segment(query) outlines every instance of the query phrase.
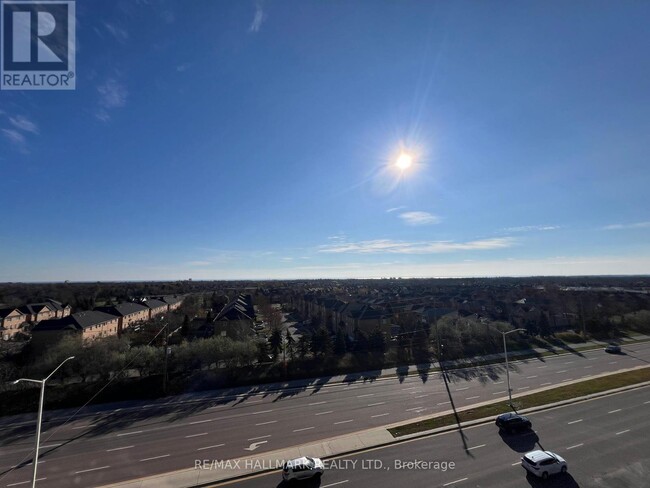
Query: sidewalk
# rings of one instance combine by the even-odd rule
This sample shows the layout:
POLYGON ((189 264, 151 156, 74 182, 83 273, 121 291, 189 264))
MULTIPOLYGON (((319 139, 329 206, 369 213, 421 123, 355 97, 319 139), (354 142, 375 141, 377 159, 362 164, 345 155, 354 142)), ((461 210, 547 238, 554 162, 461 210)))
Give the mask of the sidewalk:
MULTIPOLYGON (((396 439, 386 429, 435 417, 453 414, 453 409, 436 414, 412 419, 407 422, 402 422, 357 432, 310 443, 235 459, 226 460, 212 459, 198 459, 194 461, 197 466, 184 470, 104 486, 100 488, 185 488, 209 485, 278 469, 282 466, 283 461, 304 456, 327 458, 352 454, 357 451, 399 443, 404 441, 457 429, 457 425, 451 425, 428 431, 402 436, 396 439)), ((627 390, 649 385, 649 382, 598 393, 522 410, 520 413, 530 413, 627 390)), ((646 368, 650 366, 640 366, 620 371, 595 375, 593 377, 565 382, 563 386, 623 372, 646 368)), ((457 409, 459 412, 507 400, 507 396, 498 398, 457 409)), ((511 395, 516 398, 556 388, 556 385, 511 395)), ((494 421, 493 417, 462 423, 461 428, 494 421)))

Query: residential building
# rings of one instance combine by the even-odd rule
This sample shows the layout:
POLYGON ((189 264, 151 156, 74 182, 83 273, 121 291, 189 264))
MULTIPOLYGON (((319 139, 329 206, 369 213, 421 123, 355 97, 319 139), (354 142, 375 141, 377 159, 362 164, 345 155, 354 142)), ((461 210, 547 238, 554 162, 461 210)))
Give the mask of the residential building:
POLYGON ((13 338, 22 328, 27 322, 27 316, 22 311, 17 308, 4 308, 0 310, 0 334, 3 340, 7 341, 13 338))
POLYGON ((116 305, 96 308, 95 310, 110 314, 118 317, 118 333, 119 333, 137 323, 141 323, 149 320, 151 309, 143 304, 130 302, 124 302, 116 305))
POLYGON ((56 342, 66 333, 71 333, 78 334, 83 342, 90 341, 97 338, 118 335, 119 317, 98 310, 78 312, 60 319, 50 319, 44 320, 35 325, 32 331, 32 340, 36 348, 43 348, 56 342))

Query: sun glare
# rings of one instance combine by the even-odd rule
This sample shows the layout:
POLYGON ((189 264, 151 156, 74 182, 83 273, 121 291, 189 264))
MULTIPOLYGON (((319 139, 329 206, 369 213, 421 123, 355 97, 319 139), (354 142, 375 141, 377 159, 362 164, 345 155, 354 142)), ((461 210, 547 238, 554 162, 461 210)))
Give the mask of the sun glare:
POLYGON ((401 153, 397 159, 396 163, 395 163, 398 168, 403 171, 407 169, 412 166, 413 162, 413 159, 411 155, 407 153, 401 153))

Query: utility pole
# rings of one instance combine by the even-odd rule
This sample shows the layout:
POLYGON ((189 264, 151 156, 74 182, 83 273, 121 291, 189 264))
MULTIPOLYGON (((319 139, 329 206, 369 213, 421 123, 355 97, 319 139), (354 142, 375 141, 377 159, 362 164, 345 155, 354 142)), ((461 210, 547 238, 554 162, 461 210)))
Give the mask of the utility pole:
POLYGON ((36 443, 35 452, 33 462, 32 488, 36 487, 38 461, 40 446, 40 442, 42 418, 44 404, 45 388, 45 384, 55 373, 59 369, 68 361, 74 359, 74 356, 67 358, 62 362, 45 378, 41 380, 38 380, 23 378, 18 379, 13 382, 14 385, 22 381, 31 382, 39 384, 41 389, 40 394, 39 406, 37 422, 36 443))
POLYGON ((504 351, 505 363, 506 372, 507 378, 507 387, 509 400, 509 404, 512 408, 512 400, 510 383, 509 370, 509 366, 507 349, 506 340, 506 335, 516 332, 525 331, 525 329, 520 328, 507 331, 503 332, 493 327, 496 331, 502 334, 504 351))
POLYGON ((167 378, 168 356, 168 345, 167 336, 168 326, 167 321, 164 326, 164 332, 163 341, 164 353, 163 376, 163 383, 162 387, 164 396, 167 392, 167 378))

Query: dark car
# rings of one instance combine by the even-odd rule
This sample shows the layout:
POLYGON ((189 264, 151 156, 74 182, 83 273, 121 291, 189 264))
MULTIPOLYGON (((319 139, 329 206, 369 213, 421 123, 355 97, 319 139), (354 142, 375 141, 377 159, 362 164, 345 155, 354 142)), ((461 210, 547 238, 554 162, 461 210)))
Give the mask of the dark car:
POLYGON ((621 352, 621 348, 619 345, 613 344, 609 344, 605 349, 606 352, 614 354, 620 354, 621 352))
POLYGON ((495 423, 500 429, 506 432, 514 432, 519 431, 528 430, 532 428, 532 423, 527 417, 513 413, 505 413, 498 416, 495 423))

